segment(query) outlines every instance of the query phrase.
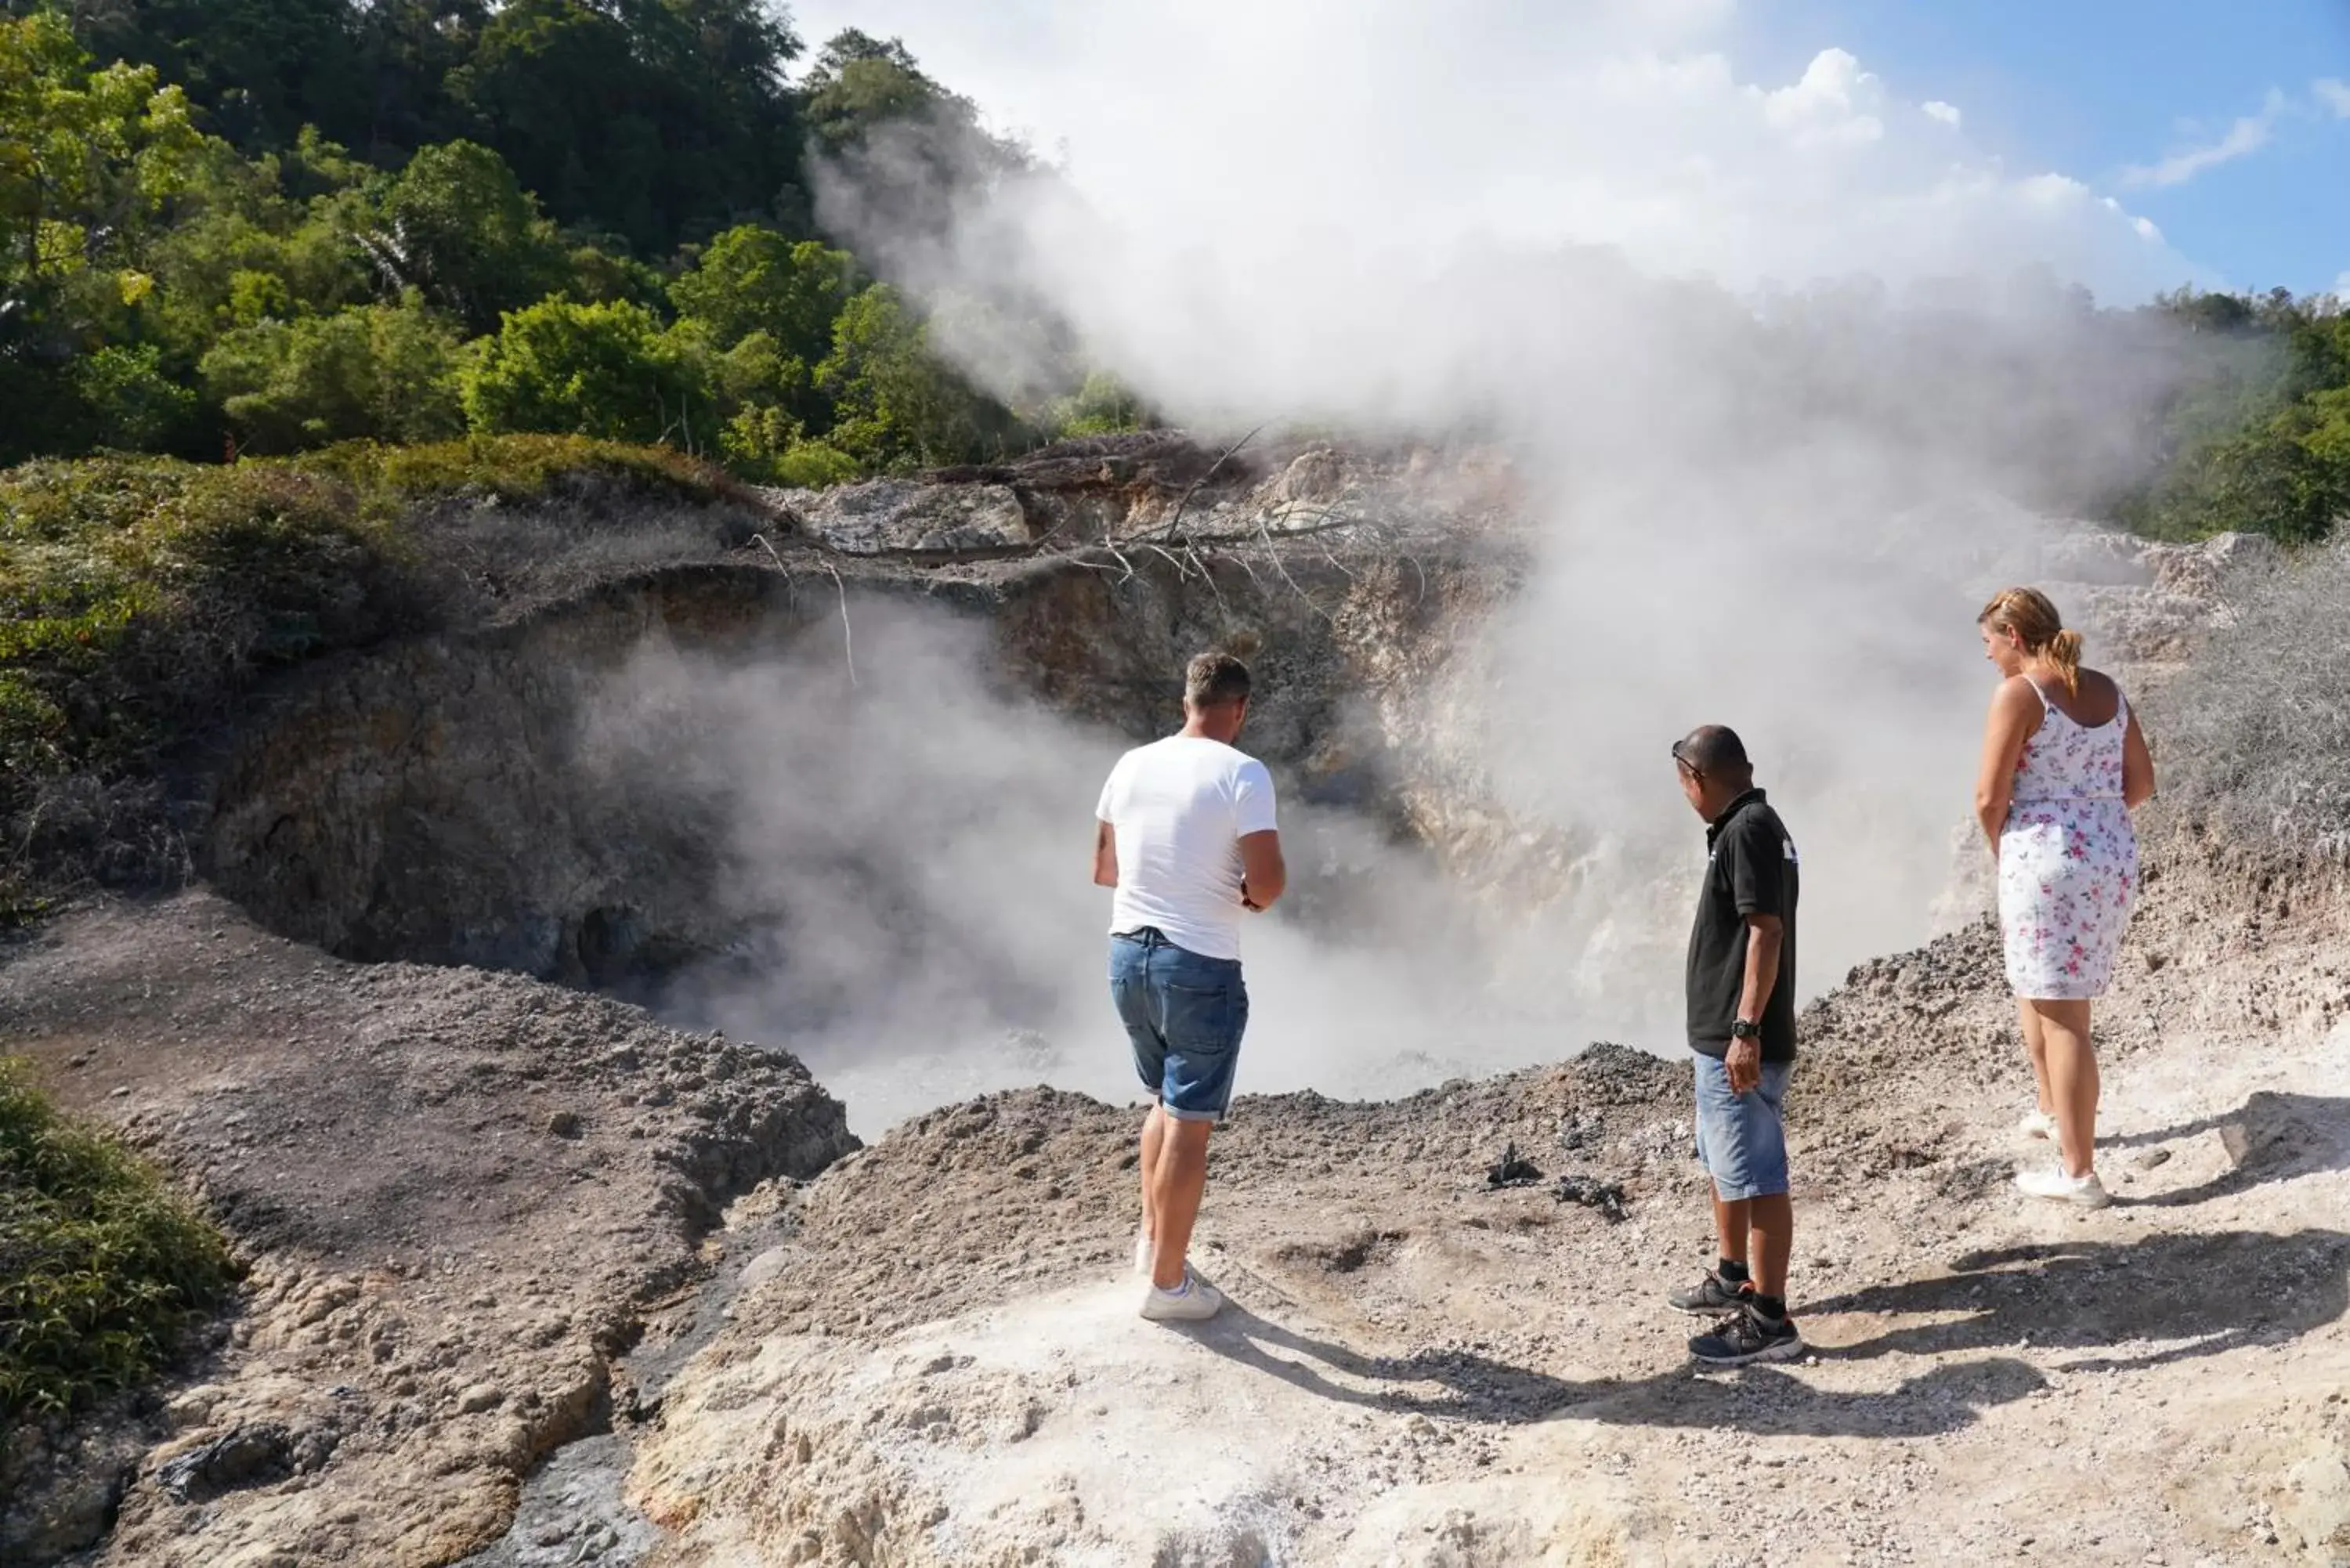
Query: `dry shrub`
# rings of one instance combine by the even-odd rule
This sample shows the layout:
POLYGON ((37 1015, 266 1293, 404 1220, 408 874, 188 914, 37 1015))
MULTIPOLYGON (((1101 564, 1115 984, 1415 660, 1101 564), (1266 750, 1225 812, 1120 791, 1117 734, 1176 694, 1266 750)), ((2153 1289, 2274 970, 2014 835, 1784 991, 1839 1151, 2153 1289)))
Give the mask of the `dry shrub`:
POLYGON ((2263 839, 2299 857, 2350 864, 2350 540, 2310 550, 2250 589, 2241 601, 2233 626, 2211 640, 2169 692, 2161 737, 2162 787, 2178 810, 2230 836, 2263 839))

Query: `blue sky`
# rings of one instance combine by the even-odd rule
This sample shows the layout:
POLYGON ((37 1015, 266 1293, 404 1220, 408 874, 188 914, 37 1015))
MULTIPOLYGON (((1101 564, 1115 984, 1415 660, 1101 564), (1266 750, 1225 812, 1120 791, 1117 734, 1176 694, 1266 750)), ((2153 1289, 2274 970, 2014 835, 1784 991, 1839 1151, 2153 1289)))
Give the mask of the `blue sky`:
POLYGON ((1795 74, 1818 47, 1847 48, 1902 98, 1957 105, 1973 140, 2016 166, 2062 170, 2155 222, 2178 252, 2236 288, 2350 289, 2350 99, 2329 99, 2314 82, 2350 82, 2350 0, 1762 0, 1741 12, 1740 63, 1770 78, 1795 74), (2164 160, 2228 148, 2231 132, 2245 151, 2196 165, 2164 160))
POLYGON ((1405 237, 1611 244, 1654 269, 1745 283, 1866 274, 1892 280, 2045 265, 2116 304, 2176 286, 2350 290, 2350 0, 793 0, 812 44, 845 25, 902 37, 921 60, 1003 128, 1050 156, 1128 231, 1180 244, 1204 225, 1275 223, 1355 254, 1405 237))

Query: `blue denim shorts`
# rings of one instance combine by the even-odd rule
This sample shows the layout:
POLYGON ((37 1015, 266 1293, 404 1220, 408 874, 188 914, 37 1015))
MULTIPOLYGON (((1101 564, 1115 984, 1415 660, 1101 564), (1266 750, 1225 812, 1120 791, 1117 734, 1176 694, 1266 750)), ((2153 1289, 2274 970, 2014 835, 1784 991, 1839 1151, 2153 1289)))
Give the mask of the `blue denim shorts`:
POLYGON ((1712 1179, 1719 1198, 1729 1202, 1788 1192, 1789 1174, 1781 1107, 1793 1063, 1764 1063, 1759 1085, 1742 1095, 1732 1094, 1724 1062, 1694 1051, 1697 1158, 1712 1179))
POLYGON ((1239 1046, 1248 1018, 1248 1001, 1239 961, 1204 957, 1171 944, 1157 929, 1147 928, 1111 937, 1108 977, 1113 1001, 1128 1034, 1139 1077, 1169 1115, 1178 1119, 1222 1122, 1232 1097, 1239 1046))

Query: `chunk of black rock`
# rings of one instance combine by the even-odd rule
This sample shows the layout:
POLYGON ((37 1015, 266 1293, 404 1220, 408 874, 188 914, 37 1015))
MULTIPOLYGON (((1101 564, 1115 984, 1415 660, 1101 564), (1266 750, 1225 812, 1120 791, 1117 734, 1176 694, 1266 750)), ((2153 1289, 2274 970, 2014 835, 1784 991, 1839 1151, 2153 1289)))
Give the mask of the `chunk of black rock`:
POLYGON ((1507 1144, 1502 1158, 1486 1170, 1487 1189, 1492 1189, 1534 1185, 1544 1179, 1542 1171, 1521 1155, 1513 1141, 1507 1144))
POLYGON ((1560 1177, 1554 1189, 1554 1197, 1562 1203, 1570 1202, 1598 1210, 1610 1223, 1621 1222, 1627 1216, 1625 1190, 1620 1183, 1605 1181, 1591 1177, 1570 1175, 1560 1177))

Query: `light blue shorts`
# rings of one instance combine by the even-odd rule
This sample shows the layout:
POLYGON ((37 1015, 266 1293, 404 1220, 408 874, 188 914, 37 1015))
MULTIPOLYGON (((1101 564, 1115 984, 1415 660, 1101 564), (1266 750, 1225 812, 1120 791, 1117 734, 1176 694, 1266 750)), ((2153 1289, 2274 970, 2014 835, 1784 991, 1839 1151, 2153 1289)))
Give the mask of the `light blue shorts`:
POLYGON ((1782 1116, 1783 1100, 1794 1063, 1764 1063, 1759 1085, 1742 1095, 1732 1094, 1723 1062, 1694 1051, 1697 1158, 1712 1179, 1717 1194, 1725 1203, 1788 1192, 1789 1174, 1782 1116))
POLYGON ((1128 1035, 1139 1080, 1170 1116, 1181 1120, 1220 1123, 1232 1096, 1239 1046, 1247 1023, 1249 1004, 1239 961, 1201 956, 1172 944, 1157 929, 1146 927, 1110 939, 1109 980, 1114 1003, 1128 1035))

